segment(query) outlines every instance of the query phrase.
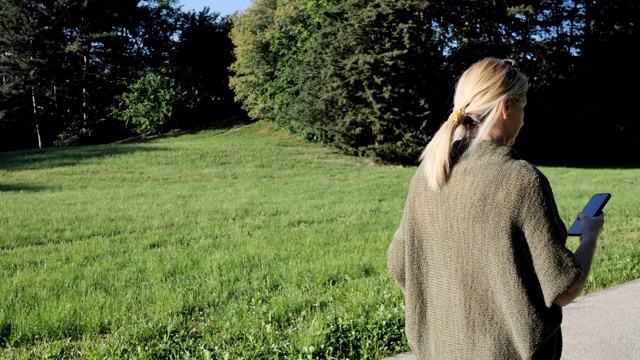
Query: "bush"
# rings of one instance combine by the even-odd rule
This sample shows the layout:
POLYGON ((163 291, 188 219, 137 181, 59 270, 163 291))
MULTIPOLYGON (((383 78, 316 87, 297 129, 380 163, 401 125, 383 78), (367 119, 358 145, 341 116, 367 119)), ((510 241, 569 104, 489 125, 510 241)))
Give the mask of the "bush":
POLYGON ((174 114, 174 108, 177 103, 185 99, 186 94, 181 91, 174 78, 170 76, 167 71, 162 70, 158 72, 148 72, 144 74, 136 81, 128 87, 128 91, 116 97, 119 106, 112 108, 112 114, 120 120, 125 122, 128 127, 143 138, 150 135, 158 134, 164 131, 172 118, 174 114))

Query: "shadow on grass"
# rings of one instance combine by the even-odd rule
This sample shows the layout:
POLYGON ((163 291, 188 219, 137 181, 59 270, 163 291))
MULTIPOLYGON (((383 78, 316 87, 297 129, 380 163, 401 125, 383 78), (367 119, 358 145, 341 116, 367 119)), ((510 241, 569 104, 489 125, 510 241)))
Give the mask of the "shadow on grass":
MULTIPOLYGON (((73 147, 50 148, 33 150, 27 150, 4 153, 0 153, 0 169, 8 171, 33 170, 49 169, 68 166, 75 166, 81 164, 86 161, 93 160, 97 158, 105 158, 141 152, 153 152, 164 151, 165 149, 157 147, 152 147, 135 144, 110 144, 106 145, 96 145, 73 147)), ((20 188, 21 186, 16 186, 16 188, 20 188)), ((30 186, 22 186, 28 188, 30 186)))
POLYGON ((236 128, 244 126, 256 122, 245 116, 231 116, 212 125, 199 127, 194 129, 185 130, 179 129, 175 129, 159 135, 155 135, 144 138, 138 137, 134 137, 118 141, 116 144, 134 144, 147 143, 159 139, 165 139, 178 137, 183 135, 196 134, 205 131, 219 131, 223 134, 236 128))
POLYGON ((38 185, 28 185, 14 184, 10 185, 6 184, 0 184, 0 193, 5 192, 34 192, 47 191, 53 189, 50 187, 38 185))
MULTIPOLYGON (((146 146, 144 145, 158 139, 178 137, 187 134, 193 134, 205 131, 218 130, 223 133, 254 122, 245 116, 231 116, 210 126, 189 130, 174 130, 164 134, 143 139, 138 137, 123 140, 110 144, 39 149, 0 153, 0 170, 12 171, 50 169, 58 167, 79 165, 86 161, 123 155, 139 152, 159 152, 167 149, 156 146, 146 146)), ((0 191, 18 191, 22 190, 35 191, 39 189, 28 186, 4 186, 6 190, 0 185, 0 191)))

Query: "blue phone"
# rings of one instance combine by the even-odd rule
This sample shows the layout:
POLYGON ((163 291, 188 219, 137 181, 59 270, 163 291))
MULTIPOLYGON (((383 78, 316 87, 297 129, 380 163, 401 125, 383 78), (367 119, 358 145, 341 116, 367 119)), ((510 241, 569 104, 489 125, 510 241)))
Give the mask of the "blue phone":
MULTIPOLYGON (((605 206, 611 197, 611 193, 598 193, 594 194, 582 211, 583 212, 590 216, 595 216, 599 214, 605 206)), ((568 231, 568 236, 580 236, 581 234, 582 227, 579 219, 576 219, 571 226, 568 231)))

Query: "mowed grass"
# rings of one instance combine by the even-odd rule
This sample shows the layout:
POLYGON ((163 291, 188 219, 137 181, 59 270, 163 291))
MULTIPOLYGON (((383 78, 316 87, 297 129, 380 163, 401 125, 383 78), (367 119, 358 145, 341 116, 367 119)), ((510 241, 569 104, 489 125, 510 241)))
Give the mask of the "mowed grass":
MULTIPOLYGON (((402 334, 404 320, 402 295, 386 270, 386 251, 401 217, 407 189, 416 167, 381 166, 365 159, 349 157, 275 130, 271 124, 260 122, 241 127, 162 137, 142 142, 18 152, 0 154, 0 346, 0 358, 15 359, 50 358, 115 359, 375 359, 408 350, 402 334)), ((640 277, 640 168, 583 169, 541 167, 552 183, 561 214, 567 226, 594 192, 611 192, 613 196, 606 209, 607 222, 585 294, 640 277)), ((574 250, 578 240, 571 238, 567 245, 574 250)))

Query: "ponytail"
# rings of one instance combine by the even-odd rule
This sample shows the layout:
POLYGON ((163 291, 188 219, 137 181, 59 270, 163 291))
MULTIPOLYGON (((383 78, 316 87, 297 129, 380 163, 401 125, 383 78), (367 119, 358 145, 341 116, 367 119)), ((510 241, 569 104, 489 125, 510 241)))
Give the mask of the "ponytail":
POLYGON ((509 97, 517 99, 525 95, 528 88, 528 79, 517 67, 514 61, 509 59, 502 60, 492 57, 488 57, 477 62, 467 69, 461 76, 456 85, 454 100, 454 110, 446 121, 442 124, 420 156, 420 161, 425 163, 424 170, 428 185, 434 190, 438 190, 446 184, 449 179, 453 165, 451 155, 453 141, 470 138, 471 142, 466 152, 472 151, 486 134, 499 116, 501 105, 504 99, 509 97))

